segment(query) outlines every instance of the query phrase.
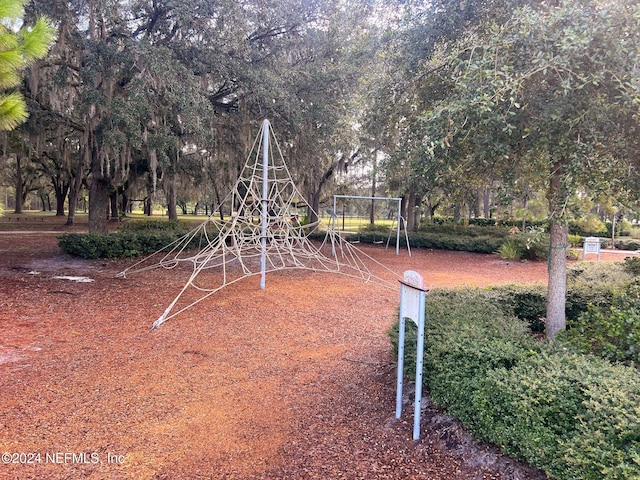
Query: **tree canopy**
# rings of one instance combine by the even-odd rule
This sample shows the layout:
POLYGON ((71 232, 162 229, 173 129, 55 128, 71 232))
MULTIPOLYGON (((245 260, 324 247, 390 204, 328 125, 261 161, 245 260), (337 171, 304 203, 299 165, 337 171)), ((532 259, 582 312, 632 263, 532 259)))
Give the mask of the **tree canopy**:
POLYGON ((432 156, 447 155, 449 168, 456 165, 464 174, 486 176, 486 171, 499 170, 507 184, 515 180, 536 181, 545 185, 551 229, 549 300, 547 316, 547 335, 552 336, 564 327, 565 270, 567 239, 567 207, 572 196, 578 191, 596 194, 615 181, 619 190, 634 184, 619 177, 632 170, 634 159, 626 154, 636 148, 640 94, 637 72, 640 48, 640 8, 621 1, 605 2, 583 0, 520 8, 504 23, 489 22, 469 33, 448 50, 446 70, 452 77, 452 92, 425 115, 432 156))

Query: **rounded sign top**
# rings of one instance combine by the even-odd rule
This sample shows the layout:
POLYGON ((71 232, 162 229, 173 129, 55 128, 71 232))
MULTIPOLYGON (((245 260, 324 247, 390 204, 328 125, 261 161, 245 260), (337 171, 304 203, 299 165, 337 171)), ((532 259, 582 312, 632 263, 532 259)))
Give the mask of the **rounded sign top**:
POLYGON ((424 289, 424 282, 423 278, 420 274, 416 272, 411 270, 404 271, 404 278, 403 276, 404 283, 415 287, 420 289, 424 289))

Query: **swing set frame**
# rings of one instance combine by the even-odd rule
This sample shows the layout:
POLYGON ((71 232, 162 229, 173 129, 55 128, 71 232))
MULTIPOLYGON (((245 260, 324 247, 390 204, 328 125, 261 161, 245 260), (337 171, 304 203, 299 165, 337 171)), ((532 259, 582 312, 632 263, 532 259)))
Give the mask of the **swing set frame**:
MULTIPOLYGON (((344 199, 370 200, 375 201, 397 201, 397 212, 396 219, 397 223, 396 228, 396 255, 399 255, 401 224, 405 224, 405 219, 401 216, 402 198, 398 197, 388 197, 366 196, 342 195, 333 195, 333 224, 332 226, 335 231, 340 231, 337 227, 337 199, 344 199)), ((409 256, 411 256, 408 234, 405 228, 405 239, 409 256)), ((387 249, 388 247, 391 236, 390 232, 387 242, 387 249)))

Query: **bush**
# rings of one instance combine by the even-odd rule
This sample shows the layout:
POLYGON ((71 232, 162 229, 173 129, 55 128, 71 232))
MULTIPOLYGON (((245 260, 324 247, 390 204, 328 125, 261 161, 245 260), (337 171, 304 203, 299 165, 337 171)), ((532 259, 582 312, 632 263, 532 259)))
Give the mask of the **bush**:
POLYGON ((359 227, 359 231, 364 232, 368 232, 379 233, 385 235, 385 237, 390 234, 391 229, 389 226, 376 224, 366 223, 368 224, 363 225, 359 227))
POLYGON ((583 285, 590 286, 597 286, 604 285, 609 286, 613 289, 620 288, 633 279, 633 276, 628 273, 625 269, 625 262, 578 262, 567 267, 567 281, 569 286, 583 285))
POLYGON ((564 478, 582 478, 587 480, 612 479, 640 479, 639 465, 640 451, 640 384, 637 371, 629 368, 604 365, 602 375, 594 376, 594 382, 583 384, 584 408, 576 417, 576 433, 564 443, 564 478))
POLYGON ((623 289, 627 283, 633 280, 633 276, 626 271, 623 262, 580 262, 570 266, 567 270, 567 283, 566 310, 567 320, 576 319, 583 313, 587 311, 589 305, 606 308, 611 304, 614 291, 623 289))
POLYGON ((513 239, 509 239, 501 245, 497 252, 501 259, 512 260, 520 259, 522 256, 522 252, 519 243, 513 239))
POLYGON ((532 332, 544 332, 545 327, 546 305, 546 298, 547 296, 546 287, 541 285, 505 285, 486 288, 478 293, 491 298, 500 309, 501 313, 508 316, 514 316, 527 323, 532 332))
POLYGON ((589 214, 588 215, 574 222, 570 223, 569 228, 569 232, 572 234, 576 234, 582 236, 598 236, 598 234, 606 234, 607 229, 605 223, 600 220, 596 214, 589 214))
POLYGON ((611 303, 613 289, 623 286, 630 278, 623 270, 621 265, 613 262, 579 262, 567 267, 567 274, 566 314, 568 319, 576 318, 587 310, 588 305, 592 304, 605 306, 611 303))
POLYGON ((141 219, 143 220, 123 221, 120 228, 120 232, 145 232, 152 231, 156 232, 160 231, 167 232, 185 233, 191 228, 187 225, 179 221, 155 219, 141 219))
MULTIPOLYGON (((503 243, 505 239, 495 236, 475 236, 453 235, 428 232, 412 232, 408 234, 411 247, 418 248, 427 248, 448 250, 465 251, 480 253, 493 253, 498 250, 503 243)), ((404 244, 404 239, 401 237, 401 243, 404 244)))
POLYGON ((640 257, 627 257, 624 261, 624 270, 631 275, 636 276, 640 276, 640 257))
POLYGON ((488 237, 505 238, 510 235, 510 229, 504 226, 491 225, 491 226, 464 225, 450 224, 420 224, 419 232, 433 233, 441 235, 475 237, 488 237))
POLYGON ((640 250, 640 240, 634 239, 615 239, 615 247, 620 250, 628 250, 633 251, 640 250))
POLYGON ((568 322, 568 330, 562 334, 572 346, 578 351, 597 355, 614 362, 621 361, 640 363, 640 280, 636 280, 623 290, 619 292, 614 292, 611 305, 605 306, 589 305, 587 311, 583 313, 577 318, 568 322))
POLYGON ((495 369, 489 372, 472 399, 477 412, 476 430, 489 435, 489 439, 499 444, 505 453, 525 459, 531 464, 542 468, 555 479, 628 479, 640 476, 640 466, 635 460, 640 452, 640 423, 639 418, 640 384, 637 371, 614 366, 587 356, 549 351, 542 351, 525 359, 512 369, 495 369))
POLYGON ((576 234, 568 234, 568 239, 570 246, 574 248, 578 248, 582 246, 583 242, 583 240, 581 236, 576 234))
MULTIPOLYGON (((137 232, 124 231, 119 233, 101 234, 90 233, 86 234, 70 233, 59 237, 59 247, 67 254, 88 259, 106 258, 110 259, 132 257, 157 252, 172 244, 184 235, 176 231, 172 232, 157 231, 137 232)), ((190 248, 198 248, 201 239, 198 235, 191 240, 190 248)))

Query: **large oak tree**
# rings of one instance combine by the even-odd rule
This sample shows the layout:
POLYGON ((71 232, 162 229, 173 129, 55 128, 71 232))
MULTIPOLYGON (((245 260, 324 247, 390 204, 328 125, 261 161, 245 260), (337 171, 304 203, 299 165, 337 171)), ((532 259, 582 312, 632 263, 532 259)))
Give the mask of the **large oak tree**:
POLYGON ((536 172, 546 187, 550 226, 549 279, 547 313, 547 337, 551 338, 565 327, 567 204, 576 192, 598 193, 612 182, 617 182, 620 169, 633 173, 634 159, 628 157, 638 136, 638 109, 640 105, 640 86, 637 71, 640 60, 640 7, 621 0, 553 2, 517 9, 506 23, 489 22, 471 31, 454 45, 441 45, 446 57, 446 73, 452 77, 452 90, 437 107, 425 112, 426 137, 434 157, 445 156, 450 167, 457 164, 460 174, 472 174, 489 168, 513 177, 514 172, 536 172))

